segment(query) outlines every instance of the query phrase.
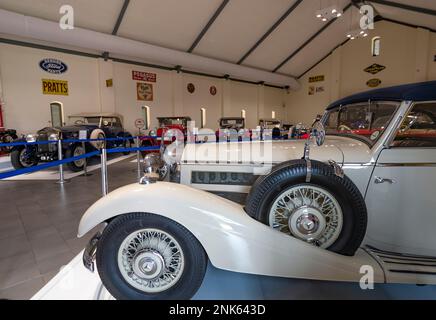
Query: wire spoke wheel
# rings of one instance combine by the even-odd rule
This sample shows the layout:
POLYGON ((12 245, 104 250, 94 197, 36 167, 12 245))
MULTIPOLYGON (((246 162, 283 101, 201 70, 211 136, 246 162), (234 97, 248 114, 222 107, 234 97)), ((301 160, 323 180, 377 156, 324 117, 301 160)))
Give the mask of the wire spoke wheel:
POLYGON ((324 189, 308 184, 301 184, 287 189, 280 193, 271 207, 269 214, 269 225, 275 229, 322 248, 327 248, 333 244, 338 238, 341 233, 343 224, 343 215, 341 207, 333 195, 324 189))
MULTIPOLYGON (((82 146, 78 146, 74 149, 73 156, 74 157, 81 156, 85 154, 85 150, 82 146)), ((86 159, 82 159, 74 161, 74 165, 79 168, 83 167, 85 164, 86 159)))
POLYGON ((118 251, 118 267, 125 281, 135 288, 143 292, 150 293, 159 293, 167 290, 176 284, 179 280, 183 273, 184 267, 184 255, 180 244, 170 235, 162 230, 154 229, 141 229, 132 233, 124 239, 118 251))
POLYGON ((27 151, 28 152, 26 148, 24 148, 20 151, 19 156, 19 160, 21 164, 24 168, 27 168, 33 166, 33 163, 28 157, 27 151))

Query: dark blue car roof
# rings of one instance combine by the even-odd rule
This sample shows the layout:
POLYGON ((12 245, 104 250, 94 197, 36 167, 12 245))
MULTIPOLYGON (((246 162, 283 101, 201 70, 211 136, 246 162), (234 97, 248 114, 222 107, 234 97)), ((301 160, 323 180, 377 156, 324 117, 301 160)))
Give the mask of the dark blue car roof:
POLYGON ((372 90, 352 95, 334 102, 328 106, 327 110, 331 109, 338 106, 343 105, 368 101, 368 100, 375 101, 436 101, 436 81, 431 81, 427 82, 417 83, 391 87, 372 90))

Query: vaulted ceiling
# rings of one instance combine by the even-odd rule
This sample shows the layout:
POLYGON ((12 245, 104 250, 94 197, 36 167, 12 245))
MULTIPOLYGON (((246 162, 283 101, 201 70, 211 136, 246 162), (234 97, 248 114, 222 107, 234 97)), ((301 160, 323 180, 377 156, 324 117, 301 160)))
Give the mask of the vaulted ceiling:
MULTIPOLYGON (((195 54, 224 61, 288 75, 298 78, 345 40, 347 31, 357 28, 359 17, 358 9, 361 4, 372 4, 380 16, 384 19, 413 26, 420 26, 436 31, 436 1, 422 0, 375 0, 369 1, 349 0, 131 0, 69 0, 68 3, 74 8, 75 26, 83 28, 195 54), (342 17, 326 23, 315 17, 315 12, 322 7, 326 7, 336 5, 345 10, 342 17)), ((26 15, 58 22, 60 16, 59 9, 65 2, 64 0, 0 0, 0 8, 26 15)))

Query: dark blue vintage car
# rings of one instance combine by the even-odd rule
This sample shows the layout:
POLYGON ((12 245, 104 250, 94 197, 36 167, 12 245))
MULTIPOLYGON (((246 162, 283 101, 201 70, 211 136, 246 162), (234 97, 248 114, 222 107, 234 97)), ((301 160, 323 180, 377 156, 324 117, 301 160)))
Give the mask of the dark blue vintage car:
MULTIPOLYGON (((131 137, 132 139, 116 141, 106 141, 107 148, 125 147, 129 148, 133 142, 132 134, 124 130, 121 115, 113 113, 83 113, 81 114, 73 115, 69 117, 71 125, 59 127, 47 127, 40 130, 35 134, 30 134, 16 141, 29 143, 51 141, 79 139, 99 139, 106 138, 131 137)), ((14 147, 11 152, 11 161, 14 168, 19 169, 34 166, 41 162, 48 162, 58 160, 58 147, 57 143, 48 143, 14 147)), ((77 156, 96 150, 101 142, 100 141, 86 143, 76 142, 68 142, 62 143, 62 153, 64 159, 77 156)), ((67 164, 70 170, 77 172, 82 170, 86 162, 86 159, 82 159, 67 164)))

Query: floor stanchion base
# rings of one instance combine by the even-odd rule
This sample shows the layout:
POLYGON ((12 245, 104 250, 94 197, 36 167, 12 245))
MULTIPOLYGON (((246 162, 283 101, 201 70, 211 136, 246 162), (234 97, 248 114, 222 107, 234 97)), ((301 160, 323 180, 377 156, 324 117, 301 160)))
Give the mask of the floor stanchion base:
POLYGON ((71 180, 66 180, 62 181, 56 181, 55 184, 63 185, 71 182, 71 180))

